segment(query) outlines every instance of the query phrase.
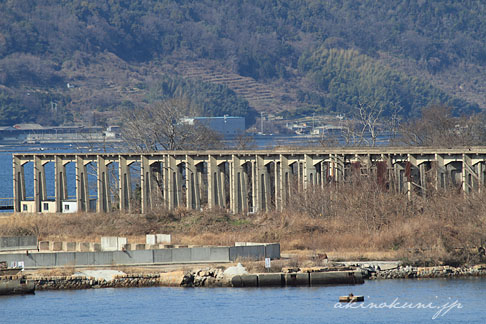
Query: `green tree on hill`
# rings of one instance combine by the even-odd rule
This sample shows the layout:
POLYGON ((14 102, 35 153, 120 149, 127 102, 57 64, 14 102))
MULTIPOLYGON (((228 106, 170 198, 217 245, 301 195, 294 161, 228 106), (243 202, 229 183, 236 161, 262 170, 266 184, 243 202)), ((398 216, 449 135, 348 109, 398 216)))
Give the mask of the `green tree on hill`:
MULTIPOLYGON (((397 72, 366 55, 360 53, 356 50, 332 49, 322 47, 317 50, 302 56, 299 62, 299 69, 305 73, 314 86, 332 100, 342 103, 341 109, 337 108, 335 111, 349 113, 345 107, 358 107, 363 100, 375 102, 380 106, 386 106, 392 103, 402 107, 402 114, 410 116, 418 116, 421 108, 436 103, 442 103, 455 106, 457 112, 478 111, 478 106, 451 97, 442 91, 413 77, 409 77, 402 73, 397 72)), ((384 113, 385 117, 391 111, 385 108, 384 113)))

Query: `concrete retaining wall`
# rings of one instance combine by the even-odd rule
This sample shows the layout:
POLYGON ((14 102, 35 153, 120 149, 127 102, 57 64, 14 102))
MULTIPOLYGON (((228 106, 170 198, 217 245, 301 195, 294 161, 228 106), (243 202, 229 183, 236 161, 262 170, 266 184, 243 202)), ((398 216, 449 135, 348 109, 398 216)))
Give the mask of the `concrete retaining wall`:
POLYGON ((229 256, 231 261, 235 261, 238 258, 257 260, 265 258, 278 259, 280 258, 280 244, 276 243, 271 244, 257 245, 235 246, 229 248, 229 256))
POLYGON ((0 237, 0 251, 26 250, 30 250, 37 249, 37 236, 23 236, 21 237, 0 237))
MULTIPOLYGON (((265 251, 264 246, 252 246, 250 247, 217 247, 173 248, 165 249, 121 251, 85 252, 66 252, 36 253, 0 254, 0 261, 7 261, 7 265, 13 262, 23 261, 25 268, 49 267, 62 266, 96 266, 142 264, 150 264, 157 263, 161 264, 180 263, 221 262, 229 262, 239 258, 247 258, 247 257, 263 259, 265 251)), ((280 258, 280 254, 273 254, 272 259, 280 258)), ((275 253, 275 248, 272 253, 275 253)))
POLYGON ((123 237, 101 237, 101 250, 104 251, 121 251, 123 247, 123 246, 127 244, 127 239, 123 237))

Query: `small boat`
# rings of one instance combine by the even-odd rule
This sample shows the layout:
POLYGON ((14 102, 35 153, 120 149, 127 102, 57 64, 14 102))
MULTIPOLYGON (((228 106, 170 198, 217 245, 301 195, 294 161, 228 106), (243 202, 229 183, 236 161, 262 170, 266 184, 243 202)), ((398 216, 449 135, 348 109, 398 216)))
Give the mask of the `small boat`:
POLYGON ((364 296, 354 296, 352 293, 347 296, 340 296, 339 298, 339 302, 353 303, 354 302, 364 302, 364 296))

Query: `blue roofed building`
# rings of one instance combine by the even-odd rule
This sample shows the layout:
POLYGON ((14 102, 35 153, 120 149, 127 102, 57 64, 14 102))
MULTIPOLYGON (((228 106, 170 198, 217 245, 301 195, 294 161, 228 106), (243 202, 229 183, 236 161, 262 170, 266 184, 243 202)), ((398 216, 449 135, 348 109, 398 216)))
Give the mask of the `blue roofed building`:
POLYGON ((243 134, 245 131, 245 117, 223 116, 221 117, 195 117, 185 118, 183 122, 190 124, 197 124, 202 125, 206 127, 222 134, 225 138, 229 138, 237 136, 243 134))

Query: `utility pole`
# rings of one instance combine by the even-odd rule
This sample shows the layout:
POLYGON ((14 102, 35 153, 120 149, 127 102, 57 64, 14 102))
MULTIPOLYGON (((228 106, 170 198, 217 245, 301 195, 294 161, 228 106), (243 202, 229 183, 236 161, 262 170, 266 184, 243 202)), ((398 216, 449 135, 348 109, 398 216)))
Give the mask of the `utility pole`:
POLYGON ((263 131, 264 120, 263 119, 263 112, 261 112, 261 134, 263 135, 264 134, 263 131))

